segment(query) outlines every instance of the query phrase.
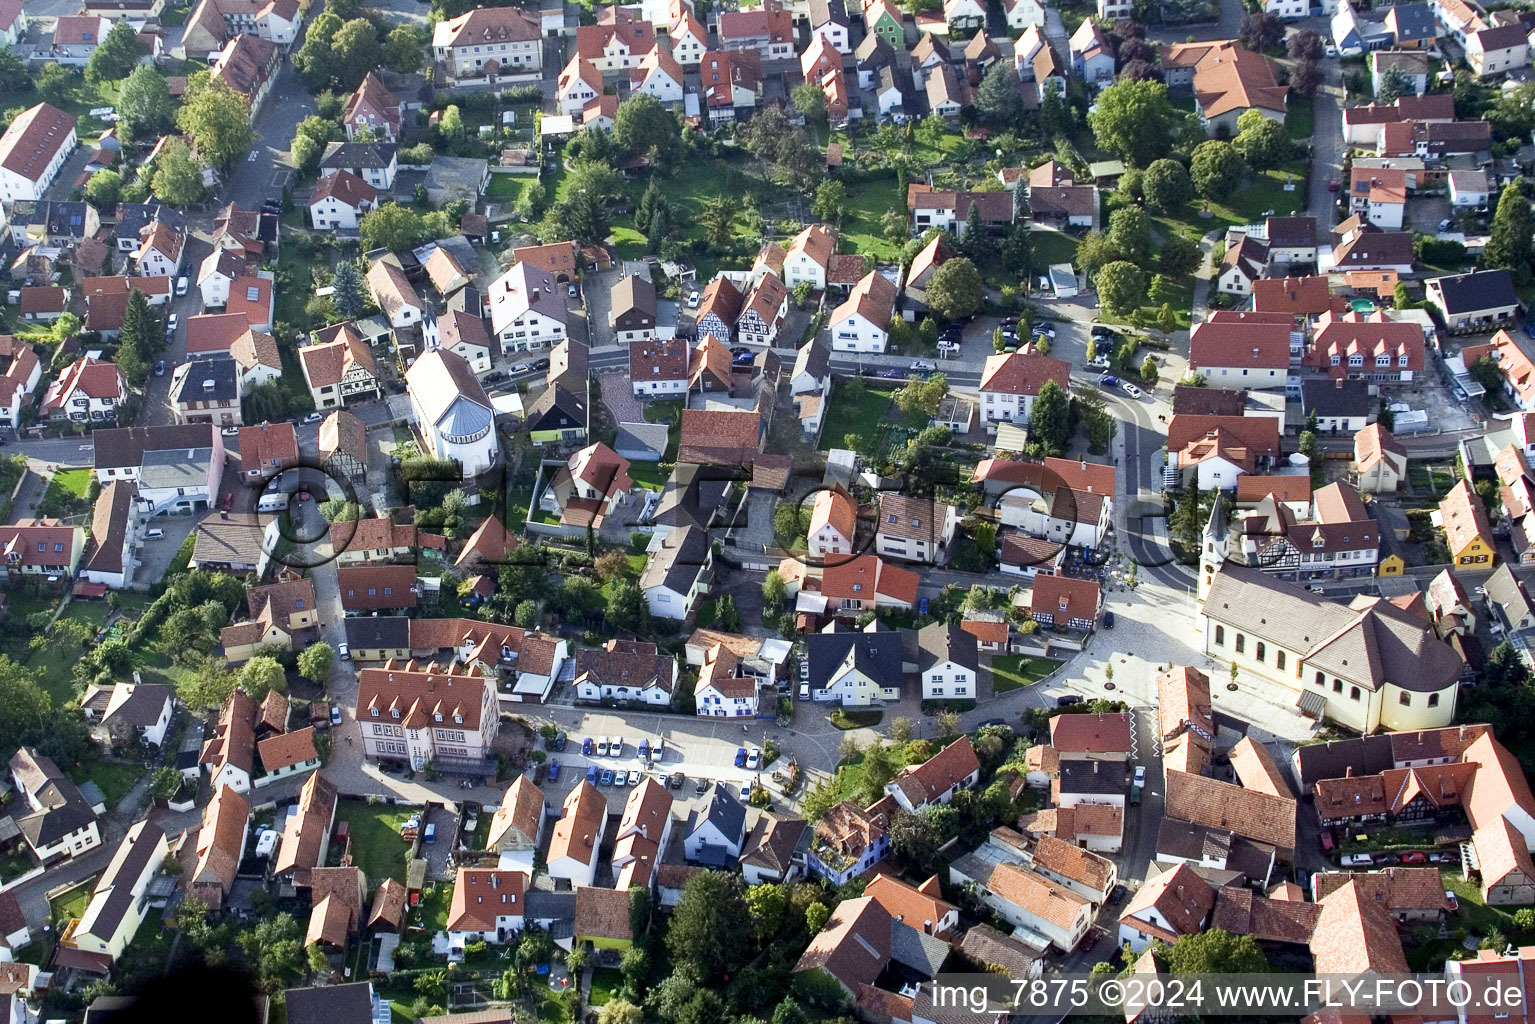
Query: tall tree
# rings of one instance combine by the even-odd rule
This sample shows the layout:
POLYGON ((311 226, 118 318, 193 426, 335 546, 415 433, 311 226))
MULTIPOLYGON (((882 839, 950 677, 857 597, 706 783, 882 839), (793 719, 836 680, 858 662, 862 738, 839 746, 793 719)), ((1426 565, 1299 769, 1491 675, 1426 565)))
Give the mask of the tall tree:
POLYGON ((1154 212, 1168 214, 1175 213, 1183 209, 1193 197, 1193 186, 1188 170, 1177 160, 1165 158, 1151 162, 1142 177, 1142 187, 1147 207, 1154 212))
POLYGON ((1024 101, 1019 78, 1015 68, 1006 61, 997 61, 986 71, 976 95, 976 106, 983 120, 994 127, 1007 128, 1014 126, 1021 120, 1024 110, 1024 101))
POLYGON ((751 914, 740 894, 738 880, 734 875, 706 870, 688 879, 667 930, 666 942, 673 959, 690 964, 705 982, 718 979, 742 961, 753 947, 751 914))
POLYGON ((1277 14, 1252 12, 1243 16, 1239 26, 1238 38, 1248 49, 1261 53, 1280 45, 1285 39, 1286 27, 1284 22, 1277 14))
POLYGON ((221 80, 214 80, 204 71, 190 77, 182 106, 177 115, 177 124, 195 143, 201 156, 213 166, 226 167, 243 156, 251 148, 257 137, 250 125, 250 114, 247 101, 221 80))
POLYGON ((334 290, 332 297, 338 315, 349 320, 361 316, 367 305, 367 299, 364 292, 362 275, 354 261, 343 260, 336 265, 332 283, 334 290))
POLYGON ((168 204, 175 206, 185 206, 199 202, 203 198, 204 190, 201 170, 185 143, 178 139, 172 138, 165 143, 156 157, 151 189, 155 197, 168 204))
POLYGON ((796 110, 809 124, 824 125, 827 121, 827 110, 825 93, 819 84, 807 81, 791 89, 791 102, 796 110))
POLYGON ((85 79, 92 84, 121 81, 131 73, 148 50, 139 42, 137 34, 125 19, 114 22, 108 33, 97 45, 85 67, 85 79))
POLYGON ((1238 120, 1239 133, 1233 141, 1233 146, 1254 169, 1263 170, 1279 165, 1289 154, 1291 145, 1282 121, 1268 118, 1255 108, 1242 113, 1238 120))
POLYGON ((1535 243, 1532 239, 1532 219, 1530 203, 1523 195, 1523 179, 1519 178, 1503 190, 1492 222, 1490 236, 1484 250, 1483 261, 1488 268, 1501 268, 1509 270, 1517 285, 1527 284, 1531 278, 1531 263, 1535 250, 1535 243))
POLYGON ((423 49, 424 43, 419 32, 411 25, 400 25, 392 29, 384 42, 383 51, 384 62, 389 69, 400 74, 413 74, 419 71, 423 62, 423 49))
POLYGON ((1151 261, 1153 247, 1150 220, 1139 207, 1130 206, 1115 210, 1109 217, 1109 237, 1124 260, 1139 266, 1145 266, 1151 261))
POLYGON ((421 216, 408 207, 390 201, 366 213, 358 226, 365 249, 384 248, 393 251, 408 249, 416 245, 427 236, 427 230, 421 216))
POLYGON ((929 305, 941 318, 952 319, 970 316, 979 309, 983 297, 980 276, 974 264, 966 257, 955 257, 943 263, 934 274, 929 286, 927 296, 929 305))
POLYGON ((1158 81, 1120 81, 1099 94, 1088 119, 1098 145, 1116 154, 1133 166, 1144 167, 1167 153, 1171 146, 1176 113, 1168 97, 1166 86, 1158 81))
POLYGON ((840 180, 828 179, 817 188, 811 204, 812 212, 828 224, 835 226, 839 225, 843 218, 847 201, 847 188, 840 180))
POLYGON ((1127 317, 1146 300, 1146 277, 1135 263, 1123 261, 1116 261, 1101 268, 1094 279, 1103 311, 1109 316, 1118 318, 1127 317))
POLYGON ((1052 455, 1064 450, 1070 438, 1071 424, 1068 398, 1065 391, 1053 380, 1047 380, 1041 387, 1032 407, 1030 426, 1032 432, 1052 455))
POLYGON ((24 91, 32 85, 31 73, 25 61, 14 47, 0 48, 0 95, 8 95, 24 91))
POLYGON ((1197 195, 1216 201, 1227 199, 1240 185, 1245 172, 1245 166, 1240 155, 1228 143, 1221 140, 1212 139, 1198 145, 1193 151, 1191 163, 1191 175, 1197 195))
POLYGON ((164 335, 159 319, 150 306, 144 293, 134 288, 130 293, 119 338, 115 361, 129 383, 137 384, 147 377, 149 363, 163 345, 164 335))
POLYGON ((132 70, 120 88, 117 106, 119 132, 127 142, 138 142, 158 137, 173 125, 175 110, 166 80, 154 67, 140 64, 132 70))
POLYGON ((1376 103, 1384 105, 1393 104, 1398 98, 1411 92, 1412 88, 1411 82, 1399 66, 1393 64, 1380 74, 1375 92, 1376 103))
POLYGON ((121 175, 114 170, 106 169, 97 172, 88 179, 84 192, 87 200, 100 211, 111 213, 119 201, 122 183, 121 175))
POLYGON ((37 93, 50 103, 58 107, 65 103, 75 84, 74 76, 65 68, 57 62, 46 62, 37 73, 34 82, 37 93))
POLYGON ((669 167, 676 156, 680 145, 680 126, 677 118, 648 93, 637 93, 620 103, 614 117, 613 140, 626 152, 632 156, 649 156, 658 167, 669 167))
POLYGON ((304 677, 312 682, 324 685, 334 661, 335 651, 327 642, 317 642, 308 647, 298 655, 297 663, 299 671, 304 677))

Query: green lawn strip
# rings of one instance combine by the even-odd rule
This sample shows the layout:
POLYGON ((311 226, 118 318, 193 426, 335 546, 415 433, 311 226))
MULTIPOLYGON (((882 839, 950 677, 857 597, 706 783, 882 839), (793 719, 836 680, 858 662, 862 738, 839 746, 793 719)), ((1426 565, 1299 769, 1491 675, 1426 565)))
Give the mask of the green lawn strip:
POLYGON ((57 486, 61 491, 74 497, 83 499, 87 496, 90 484, 94 475, 92 470, 87 468, 58 469, 50 482, 50 490, 57 486))
MULTIPOLYGON (((383 804, 371 806, 361 800, 342 800, 335 815, 337 822, 345 821, 349 823, 351 847, 355 863, 361 867, 371 882, 391 877, 403 883, 409 846, 400 836, 400 826, 409 818, 419 813, 418 809, 400 808, 383 804)), ((339 856, 339 848, 333 846, 333 853, 339 856)))
POLYGON ((592 1007, 600 1006, 608 1002, 621 992, 623 987, 622 975, 617 969, 608 967, 599 967, 594 969, 587 1002, 592 1007))
POLYGON ((830 715, 830 720, 835 727, 844 731, 858 728, 873 727, 881 721, 883 714, 883 710, 843 710, 839 709, 830 715))
POLYGON ((530 188, 537 183, 537 177, 512 174, 492 174, 485 193, 488 197, 506 201, 506 205, 515 205, 530 188))
MULTIPOLYGON (((865 783, 864 758, 863 751, 840 763, 837 768, 832 783, 838 800, 858 800, 865 783)), ((909 764, 910 760, 906 746, 898 744, 890 747, 891 766, 898 771, 909 764)))
POLYGON ((1062 663, 1057 660, 1016 655, 993 657, 992 664, 994 693, 1000 694, 1032 685, 1052 673, 1062 663))
POLYGON ((642 461, 631 461, 629 471, 630 477, 634 484, 647 490, 659 492, 664 490, 664 486, 670 475, 670 471, 662 470, 660 462, 642 461))
POLYGON ((1339 850, 1344 853, 1390 851, 1433 850, 1434 844, 1435 829, 1431 827, 1404 829, 1393 829, 1363 826, 1345 830, 1339 842, 1339 850), (1362 842, 1358 836, 1367 836, 1362 842))
POLYGON ((109 812, 117 806, 144 774, 145 770, 142 766, 127 763, 98 761, 85 765, 84 771, 77 771, 77 782, 88 780, 95 783, 102 793, 109 812))
POLYGON ((857 433, 862 441, 862 449, 866 455, 878 450, 883 432, 894 426, 918 430, 927 425, 926 417, 904 415, 898 420, 886 419, 896 388, 866 386, 862 395, 851 395, 845 386, 838 393, 838 400, 832 403, 822 435, 822 450, 843 447, 844 437, 850 433, 857 433))
POLYGON ((83 884, 60 897, 50 901, 50 908, 55 919, 62 922, 82 916, 88 904, 92 889, 91 884, 83 884))
POLYGON ((1034 230, 1029 236, 1033 246, 1034 262, 1035 267, 1046 268, 1052 265, 1072 262, 1080 242, 1075 238, 1062 232, 1049 230, 1034 230))
POLYGON ((904 211, 905 201, 899 193, 897 181, 894 177, 850 186, 846 211, 845 227, 840 237, 845 241, 851 243, 855 252, 862 255, 872 255, 877 260, 888 262, 899 258, 901 245, 892 243, 883 236, 881 222, 882 215, 889 210, 904 211))
POLYGON ((1176 318, 1176 330, 1191 330, 1192 317, 1193 285, 1191 279, 1181 283, 1165 283, 1162 290, 1158 295, 1160 302, 1151 297, 1141 311, 1146 323, 1153 325, 1163 302, 1171 305, 1176 318))
POLYGON ((1284 122, 1289 137, 1298 142, 1309 141, 1314 133, 1312 104, 1310 100, 1292 95, 1284 122))

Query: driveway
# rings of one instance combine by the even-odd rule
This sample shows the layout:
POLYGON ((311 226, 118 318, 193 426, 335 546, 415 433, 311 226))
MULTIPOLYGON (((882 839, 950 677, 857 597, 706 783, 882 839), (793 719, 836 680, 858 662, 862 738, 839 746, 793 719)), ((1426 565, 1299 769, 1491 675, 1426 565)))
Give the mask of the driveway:
POLYGON ((619 271, 587 272, 580 287, 585 306, 589 344, 592 349, 618 347, 616 336, 609 323, 611 289, 621 278, 619 271))
POLYGON ((615 424, 646 422, 643 403, 634 395, 631 379, 627 372, 610 372, 602 374, 600 379, 603 405, 612 417, 615 424))

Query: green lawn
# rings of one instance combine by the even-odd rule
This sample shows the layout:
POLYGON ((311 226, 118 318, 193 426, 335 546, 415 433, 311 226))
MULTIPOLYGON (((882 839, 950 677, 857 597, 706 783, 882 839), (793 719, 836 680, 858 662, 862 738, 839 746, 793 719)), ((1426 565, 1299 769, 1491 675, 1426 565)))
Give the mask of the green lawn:
POLYGON ((876 725, 882 720, 883 710, 846 710, 838 709, 830 713, 829 719, 835 727, 844 731, 861 728, 870 728, 876 725))
POLYGON ((876 260, 888 262, 899 258, 901 245, 892 243, 883 236, 880 222, 884 212, 894 209, 905 217, 906 210, 905 199, 899 192, 897 180, 893 178, 849 186, 844 228, 840 236, 843 241, 851 243, 856 253, 874 256, 876 260))
POLYGON ((844 383, 837 392, 838 400, 832 403, 822 433, 821 450, 843 447, 846 434, 855 433, 860 439, 859 452, 872 455, 881 451, 885 437, 893 430, 917 431, 927 426, 927 418, 917 414, 902 414, 893 420, 888 415, 892 409, 892 399, 897 388, 865 386, 861 395, 854 394, 844 383))
MULTIPOLYGON (((839 763, 833 781, 838 800, 859 800, 865 781, 865 774, 863 765, 864 755, 862 751, 854 757, 839 763)), ((906 747, 902 745, 888 746, 892 768, 897 771, 911 763, 906 747)))
POLYGON ((1000 694, 1032 685, 1052 673, 1062 663, 1057 660, 1014 655, 993 657, 992 664, 994 693, 1000 694))
MULTIPOLYGON (((58 707, 81 696, 72 671, 83 654, 83 647, 59 634, 39 649, 33 650, 26 635, 13 634, 7 646, 13 658, 39 674, 40 685, 48 692, 58 707)), ((101 628, 108 610, 106 603, 72 601, 60 622, 68 620, 79 622, 87 628, 86 639, 92 639, 101 628)), ((12 600, 12 618, 25 620, 26 615, 38 610, 52 610, 52 603, 24 609, 12 600)))
POLYGON ((75 772, 77 783, 88 780, 95 783, 102 792, 108 811, 116 807, 145 773, 145 769, 141 765, 97 760, 87 765, 83 771, 75 772))
POLYGON ((615 968, 599 967, 594 969, 587 1002, 589 1006, 596 1007, 607 1003, 623 990, 622 973, 615 968))
POLYGON ((537 183, 537 177, 530 175, 504 174, 492 174, 485 194, 489 197, 504 201, 504 205, 513 206, 537 183))
POLYGON ((674 463, 677 456, 680 439, 680 425, 681 414, 685 406, 684 401, 680 399, 652 400, 644 403, 644 416, 648 423, 668 423, 668 437, 667 448, 660 461, 664 463, 674 463))
POLYGON ((1192 278, 1180 283, 1166 282, 1157 296, 1149 298, 1147 303, 1141 310, 1144 322, 1148 325, 1154 325, 1162 303, 1169 303, 1176 315, 1176 330, 1190 330, 1192 321, 1193 283, 1192 278))
POLYGON ((83 499, 87 496, 90 484, 94 474, 90 468, 59 469, 53 477, 50 483, 50 489, 57 487, 67 494, 83 499))
POLYGON ((1285 119, 1285 126, 1291 139, 1301 142, 1309 141, 1314 133, 1312 101, 1292 95, 1285 119))
POLYGON ((663 470, 661 463, 650 461, 631 461, 630 465, 629 474, 635 485, 648 490, 659 492, 664 490, 664 486, 671 473, 667 470, 663 470))
MULTIPOLYGON (((371 806, 359 800, 342 800, 334 817, 337 823, 344 821, 349 823, 354 862, 363 869, 371 884, 392 877, 403 883, 409 846, 400 837, 400 826, 419 811, 412 809, 403 809, 382 804, 371 806)), ((339 859, 339 845, 332 844, 332 854, 339 859)))
POLYGON ((92 888, 90 884, 83 884, 60 897, 50 901, 50 907, 54 918, 62 922, 83 915, 90 898, 92 888))
POLYGON ((1034 265, 1043 268, 1056 264, 1072 263, 1079 244, 1077 239, 1060 231, 1048 230, 1037 230, 1030 233, 1034 256, 1034 265))

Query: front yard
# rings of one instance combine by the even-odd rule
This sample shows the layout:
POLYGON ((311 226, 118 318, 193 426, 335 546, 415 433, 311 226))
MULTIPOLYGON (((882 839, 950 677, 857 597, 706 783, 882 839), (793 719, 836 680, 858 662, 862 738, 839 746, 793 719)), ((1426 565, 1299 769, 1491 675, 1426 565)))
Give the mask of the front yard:
POLYGON ((928 425, 928 419, 919 413, 891 415, 896 387, 883 386, 879 387, 865 386, 860 394, 856 388, 849 388, 844 384, 837 392, 838 400, 833 402, 827 414, 821 437, 821 450, 846 447, 846 438, 851 434, 857 435, 857 449, 861 454, 874 455, 884 452, 892 431, 919 431, 928 425))
POLYGON ((1057 660, 1016 655, 996 656, 992 659, 993 689, 996 695, 1030 686, 1053 673, 1062 663, 1057 660))

